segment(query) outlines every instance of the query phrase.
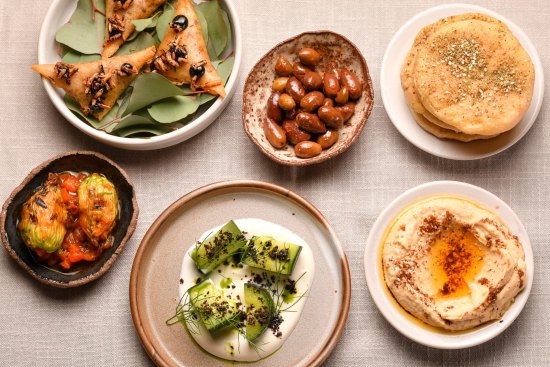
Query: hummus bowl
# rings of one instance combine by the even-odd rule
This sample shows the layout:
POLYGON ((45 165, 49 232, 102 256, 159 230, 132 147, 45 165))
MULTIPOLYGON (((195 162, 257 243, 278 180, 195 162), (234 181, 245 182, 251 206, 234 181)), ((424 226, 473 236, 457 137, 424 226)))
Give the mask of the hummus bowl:
MULTIPOLYGON (((476 186, 460 182, 450 181, 437 181, 420 185, 409 190, 398 197, 383 211, 375 222, 370 232, 364 254, 365 273, 369 290, 376 305, 387 321, 403 335, 419 343, 430 347, 444 349, 458 349, 471 347, 485 342, 495 337, 505 330, 517 317, 527 301, 532 285, 534 268, 532 251, 529 239, 525 229, 519 218, 505 202, 489 192, 476 186), (487 315, 480 315, 481 324, 464 330, 450 331, 442 327, 431 326, 409 313, 396 299, 386 284, 385 273, 382 262, 383 258, 384 242, 390 238, 390 232, 396 224, 409 213, 422 206, 422 202, 432 202, 432 198, 449 197, 479 206, 484 211, 488 211, 508 228, 515 240, 521 243, 525 256, 525 273, 521 284, 523 288, 515 297, 511 303, 497 320, 485 322, 487 315)), ((487 281, 485 273, 491 275, 492 270, 488 265, 476 279, 482 284, 487 281)), ((467 285, 473 293, 467 297, 475 299, 478 294, 473 281, 467 285)), ((500 298, 501 294, 493 295, 490 291, 486 298, 490 301, 500 298)), ((442 304, 451 305, 464 300, 464 295, 452 301, 442 304)), ((439 282, 441 274, 431 273, 432 277, 436 274, 435 280, 439 282)), ((402 233, 408 233, 401 224, 402 233)), ((403 299, 402 295, 397 297, 403 299)))

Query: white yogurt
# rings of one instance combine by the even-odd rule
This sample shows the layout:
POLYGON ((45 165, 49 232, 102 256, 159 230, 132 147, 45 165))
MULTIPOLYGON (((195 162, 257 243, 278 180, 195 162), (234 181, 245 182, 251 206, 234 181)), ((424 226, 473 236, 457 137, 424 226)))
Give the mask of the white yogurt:
MULTIPOLYGON (((248 240, 253 236, 271 236, 278 240, 290 242, 300 245, 302 249, 290 278, 294 280, 300 279, 296 284, 297 292, 292 300, 287 303, 282 300, 281 310, 291 307, 288 311, 280 312, 283 319, 279 329, 282 335, 278 338, 271 329, 267 329, 263 334, 254 341, 256 348, 250 345, 248 341, 234 329, 212 337, 199 321, 197 325, 198 333, 190 333, 197 343, 205 350, 214 356, 228 360, 247 362, 257 361, 270 355, 279 349, 295 328, 308 297, 315 269, 312 251, 306 242, 296 234, 281 226, 264 220, 253 218, 235 219, 234 221, 241 231, 246 232, 245 236, 248 240)), ((225 294, 235 300, 238 294, 244 304, 244 284, 251 279, 251 273, 260 274, 260 270, 244 265, 243 268, 220 265, 221 274, 216 269, 210 275, 206 276, 199 272, 190 256, 196 243, 192 243, 183 260, 181 274, 182 283, 179 288, 180 299, 189 288, 195 285, 197 278, 205 279, 209 276, 216 286, 222 289, 221 284, 229 284, 228 277, 232 280, 231 285, 236 287, 223 288, 225 294)), ((204 241, 210 234, 215 233, 224 225, 222 224, 202 234, 196 241, 204 241)))

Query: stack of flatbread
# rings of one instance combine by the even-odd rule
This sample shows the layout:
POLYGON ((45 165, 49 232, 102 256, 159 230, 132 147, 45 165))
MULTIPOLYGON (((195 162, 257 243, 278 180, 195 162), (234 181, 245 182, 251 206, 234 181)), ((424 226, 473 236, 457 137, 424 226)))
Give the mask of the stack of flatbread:
POLYGON ((468 13, 442 19, 422 29, 417 36, 412 47, 407 56, 401 70, 401 83, 407 102, 416 121, 422 128, 439 138, 444 138, 467 142, 480 139, 489 139, 509 130, 518 124, 529 107, 532 99, 535 72, 532 61, 517 39, 504 23, 487 15, 476 13, 468 13))
POLYGON ((160 73, 176 85, 189 84, 193 90, 200 90, 223 97, 226 93, 221 79, 211 62, 203 36, 200 22, 191 0, 178 0, 173 18, 159 47, 152 47, 127 55, 112 57, 133 33, 136 28, 132 21, 146 18, 152 15, 167 0, 106 0, 106 20, 102 60, 71 64, 64 63, 33 65, 33 69, 52 82, 56 87, 61 88, 78 102, 84 114, 100 120, 109 112, 120 96, 142 69, 147 65, 151 65, 150 71, 160 73))

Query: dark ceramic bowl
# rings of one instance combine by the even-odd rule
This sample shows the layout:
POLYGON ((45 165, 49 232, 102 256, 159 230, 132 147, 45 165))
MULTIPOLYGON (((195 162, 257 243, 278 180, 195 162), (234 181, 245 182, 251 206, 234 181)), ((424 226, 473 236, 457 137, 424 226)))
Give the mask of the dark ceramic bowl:
POLYGON ((100 277, 110 268, 135 230, 139 211, 133 186, 127 174, 114 162, 108 158, 98 153, 89 151, 70 151, 57 156, 43 163, 31 171, 25 179, 12 193, 4 203, 0 217, 0 233, 2 241, 6 249, 13 259, 34 278, 42 283, 61 288, 76 287, 90 282, 100 277), (76 270, 66 273, 55 270, 40 264, 35 259, 31 251, 24 243, 17 228, 17 223, 21 213, 21 208, 26 201, 47 179, 49 172, 59 173, 64 171, 81 171, 101 173, 113 183, 118 193, 120 209, 120 217, 113 231, 114 239, 113 245, 107 250, 94 262, 85 263, 76 270))

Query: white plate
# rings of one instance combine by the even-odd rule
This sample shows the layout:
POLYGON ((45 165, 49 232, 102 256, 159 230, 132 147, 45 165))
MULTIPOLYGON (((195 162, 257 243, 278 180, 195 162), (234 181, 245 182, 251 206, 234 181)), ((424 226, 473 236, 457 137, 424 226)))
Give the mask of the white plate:
MULTIPOLYGON (((228 13, 229 18, 232 28, 232 48, 235 58, 232 72, 225 86, 227 94, 225 98, 219 98, 203 113, 198 112, 194 120, 180 129, 166 134, 145 139, 120 137, 108 134, 103 131, 97 130, 81 120, 67 108, 63 100, 64 91, 54 87, 44 78, 43 83, 47 93, 57 110, 74 126, 91 137, 106 144, 125 149, 136 150, 148 150, 164 148, 180 143, 198 134, 211 124, 228 105, 237 87, 237 78, 241 63, 242 49, 242 34, 238 17, 235 6, 232 1, 222 0, 221 4, 228 13)), ((61 0, 54 0, 51 5, 44 19, 39 37, 38 52, 38 63, 43 64, 49 64, 58 62, 60 58, 58 54, 58 45, 55 40, 56 31, 69 20, 76 7, 77 1, 61 0)))
POLYGON ((525 33, 517 26, 502 16, 490 10, 478 6, 466 4, 448 4, 431 8, 416 15, 402 26, 390 42, 383 57, 380 81, 382 98, 386 111, 397 130, 410 142, 417 147, 433 155, 449 159, 460 160, 471 160, 485 158, 496 154, 510 147, 522 138, 532 126, 541 108, 544 92, 544 78, 542 65, 537 51, 525 33), (535 68, 535 81, 533 97, 530 107, 520 122, 515 128, 492 139, 465 143, 436 137, 422 129, 415 121, 406 102, 400 81, 400 72, 402 64, 418 32, 424 27, 442 18, 468 12, 475 12, 487 14, 504 22, 518 39, 531 58, 535 68))
POLYGON ((528 235, 521 221, 509 206, 495 195, 479 187, 465 183, 453 181, 436 181, 417 186, 407 191, 395 199, 380 215, 375 222, 370 232, 364 254, 364 265, 367 282, 370 293, 379 310, 389 323, 405 336, 419 343, 430 347, 444 349, 457 349, 471 347, 485 342, 495 337, 505 330, 517 317, 523 308, 530 294, 534 273, 534 266, 532 250, 528 235), (527 282, 523 291, 519 293, 514 302, 499 321, 491 322, 468 331, 456 333, 440 332, 420 324, 411 320, 411 316, 406 315, 385 287, 384 280, 380 272, 381 244, 385 231, 393 219, 408 205, 422 198, 441 194, 449 194, 463 197, 479 203, 500 217, 513 233, 518 236, 524 248, 526 267, 526 276, 527 282))

